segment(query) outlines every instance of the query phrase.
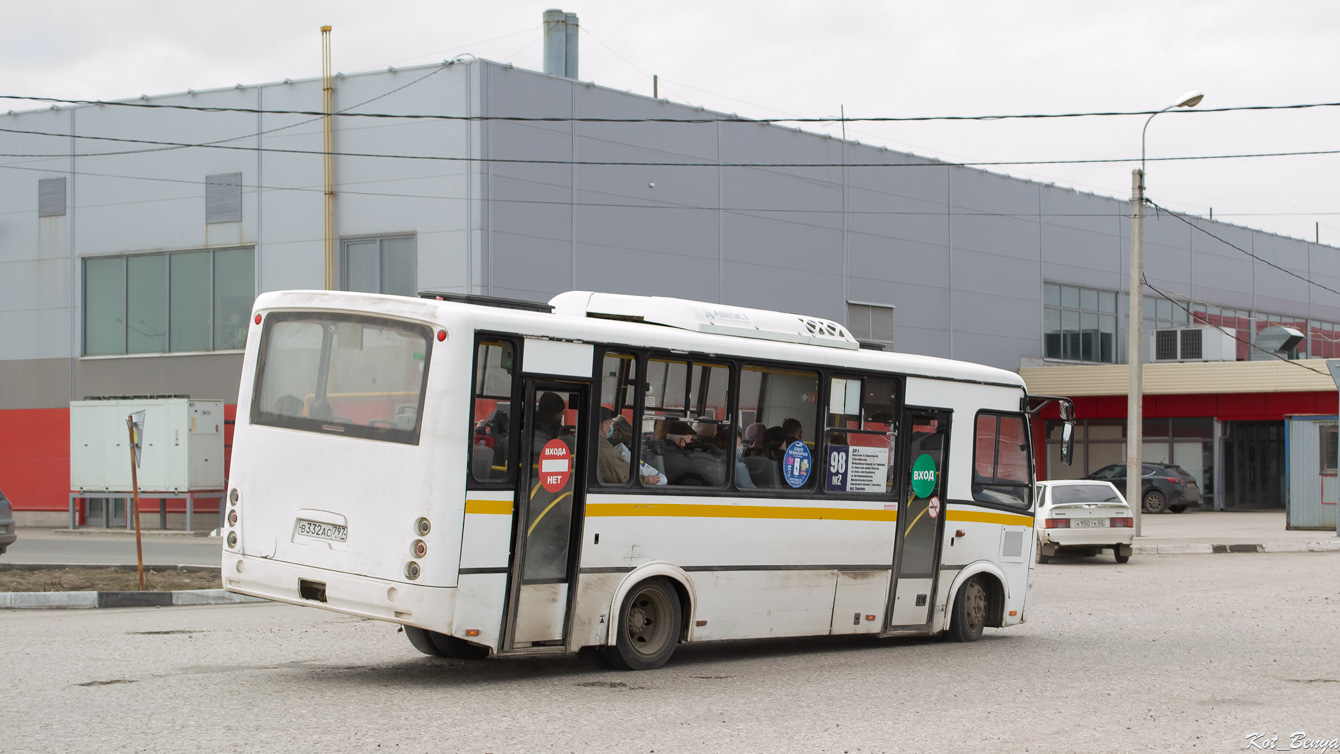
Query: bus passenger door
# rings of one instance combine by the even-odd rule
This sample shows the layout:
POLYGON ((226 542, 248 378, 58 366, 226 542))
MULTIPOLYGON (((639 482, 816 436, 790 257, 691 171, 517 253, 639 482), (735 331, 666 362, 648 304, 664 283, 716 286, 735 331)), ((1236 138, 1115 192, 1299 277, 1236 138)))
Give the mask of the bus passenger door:
POLYGON ((886 630, 922 630, 929 624, 933 607, 945 513, 945 473, 948 454, 951 411, 909 408, 904 411, 902 427, 903 448, 901 469, 905 469, 898 515, 898 525, 894 556, 894 568, 886 630))
POLYGON ((584 502, 581 454, 585 451, 589 390, 586 384, 527 380, 525 386, 525 406, 520 442, 520 468, 514 518, 516 525, 510 562, 508 604, 503 651, 547 646, 564 647, 570 607, 573 601, 584 502))

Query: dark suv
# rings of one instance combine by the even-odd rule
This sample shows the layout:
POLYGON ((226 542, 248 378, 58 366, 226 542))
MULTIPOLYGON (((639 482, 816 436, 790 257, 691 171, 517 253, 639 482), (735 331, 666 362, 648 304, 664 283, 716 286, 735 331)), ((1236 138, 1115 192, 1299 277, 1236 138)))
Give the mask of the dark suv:
MULTIPOLYGON (((1178 514, 1191 505, 1198 505, 1201 499, 1201 492, 1194 477, 1181 466, 1149 463, 1143 463, 1141 493, 1143 511, 1150 513, 1173 512, 1178 514)), ((1126 463, 1106 466, 1089 475, 1087 479, 1109 481, 1125 494, 1126 486, 1126 463)))
POLYGON ((11 503, 0 490, 0 554, 6 553, 7 547, 16 541, 15 525, 12 514, 12 508, 11 503))

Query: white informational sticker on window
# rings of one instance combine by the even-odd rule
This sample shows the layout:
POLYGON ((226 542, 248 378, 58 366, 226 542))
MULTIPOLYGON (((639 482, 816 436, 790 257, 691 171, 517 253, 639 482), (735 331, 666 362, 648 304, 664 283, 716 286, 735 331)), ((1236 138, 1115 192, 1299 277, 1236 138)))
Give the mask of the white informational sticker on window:
POLYGON ((850 446, 849 471, 847 482, 847 491, 880 493, 885 492, 888 468, 888 450, 884 448, 872 447, 850 446))

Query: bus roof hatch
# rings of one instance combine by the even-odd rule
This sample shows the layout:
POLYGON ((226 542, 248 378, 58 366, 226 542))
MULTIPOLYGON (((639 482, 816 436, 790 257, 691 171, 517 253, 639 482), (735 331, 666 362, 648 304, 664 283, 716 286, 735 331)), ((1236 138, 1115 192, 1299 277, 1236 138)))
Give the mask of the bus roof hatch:
POLYGON ((691 331, 856 350, 860 343, 841 325, 833 321, 809 316, 665 297, 574 291, 560 294, 549 300, 556 314, 652 323, 691 331))

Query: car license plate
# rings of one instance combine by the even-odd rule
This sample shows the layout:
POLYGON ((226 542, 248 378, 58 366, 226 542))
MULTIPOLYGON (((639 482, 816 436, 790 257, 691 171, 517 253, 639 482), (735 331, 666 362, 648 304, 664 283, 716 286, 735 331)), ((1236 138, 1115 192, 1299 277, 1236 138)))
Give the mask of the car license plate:
POLYGON ((298 519, 297 534, 324 540, 338 542, 347 542, 347 527, 345 526, 298 519))
POLYGON ((1070 524, 1072 528, 1104 528, 1108 526, 1107 520, 1094 518, 1081 518, 1077 519, 1072 519, 1070 524))

